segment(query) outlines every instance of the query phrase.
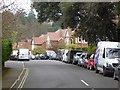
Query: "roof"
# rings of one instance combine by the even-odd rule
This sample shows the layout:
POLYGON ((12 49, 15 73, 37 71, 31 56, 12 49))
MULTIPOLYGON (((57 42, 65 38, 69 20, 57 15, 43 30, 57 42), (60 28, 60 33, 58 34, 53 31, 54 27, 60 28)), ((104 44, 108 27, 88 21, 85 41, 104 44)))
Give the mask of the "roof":
POLYGON ((50 40, 54 41, 58 41, 59 37, 57 34, 58 33, 52 32, 48 32, 47 35, 48 35, 50 40))
POLYGON ((55 32, 48 32, 47 35, 49 36, 50 40, 54 41, 58 41, 63 37, 65 36, 65 30, 64 29, 60 29, 55 32))
POLYGON ((28 42, 18 42, 18 48, 25 48, 31 50, 31 44, 28 42))
POLYGON ((38 37, 33 37, 32 39, 34 42, 34 44, 40 44, 40 38, 38 37))
POLYGON ((42 36, 36 37, 31 38, 34 40, 34 44, 36 45, 39 44, 44 44, 42 43, 46 42, 46 35, 44 34, 40 35, 42 36))
POLYGON ((40 39, 40 44, 44 44, 42 43, 46 42, 46 36, 47 35, 43 34, 38 38, 40 38, 39 41, 40 39))

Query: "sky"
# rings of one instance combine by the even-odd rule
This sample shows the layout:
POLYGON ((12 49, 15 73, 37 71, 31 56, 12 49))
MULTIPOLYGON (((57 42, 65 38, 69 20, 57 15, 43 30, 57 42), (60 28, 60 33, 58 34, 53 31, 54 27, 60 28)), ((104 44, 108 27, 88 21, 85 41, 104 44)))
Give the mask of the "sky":
POLYGON ((15 3, 10 6, 7 8, 14 10, 12 11, 16 11, 18 9, 24 9, 27 14, 30 10, 31 9, 30 5, 31 7, 31 0, 1 0, 3 1, 0 0, 2 3, 2 4, 7 5, 8 5, 14 2, 15 3))
POLYGON ((29 12, 31 8, 30 5, 31 7, 31 0, 16 0, 16 4, 21 8, 25 9, 26 12, 29 12))

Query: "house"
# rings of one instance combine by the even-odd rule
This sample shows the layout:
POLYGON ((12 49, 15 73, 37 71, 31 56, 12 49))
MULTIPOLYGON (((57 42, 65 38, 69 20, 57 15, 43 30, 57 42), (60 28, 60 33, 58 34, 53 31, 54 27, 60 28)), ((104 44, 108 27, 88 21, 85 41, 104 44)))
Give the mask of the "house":
POLYGON ((65 36, 64 37, 65 41, 65 45, 69 45, 73 43, 73 39, 72 36, 74 35, 74 31, 73 31, 68 27, 69 28, 65 29, 65 36))
POLYGON ((75 44, 85 47, 88 47, 88 42, 83 39, 82 40, 82 36, 80 37, 75 38, 75 44))
POLYGON ((44 34, 40 35, 42 36, 37 37, 33 37, 32 40, 32 44, 31 42, 32 46, 32 50, 34 50, 36 47, 41 46, 45 49, 46 49, 46 35, 44 34))
POLYGON ((47 46, 46 44, 48 50, 49 49, 57 49, 58 45, 63 44, 68 45, 72 44, 73 40, 72 39, 72 35, 74 35, 74 31, 70 31, 72 30, 69 28, 65 29, 59 29, 55 32, 48 32, 47 35, 47 44, 46 42, 47 46))
POLYGON ((17 47, 19 49, 25 48, 30 50, 28 51, 31 51, 31 44, 29 42, 25 42, 21 41, 22 42, 18 42, 17 47))
POLYGON ((64 42, 65 30, 61 29, 59 29, 55 32, 48 32, 47 35, 47 39, 46 48, 49 49, 56 50, 57 49, 59 44, 64 44, 64 42))
POLYGON ((29 49, 30 52, 32 49, 31 43, 31 39, 22 39, 21 41, 13 43, 12 48, 13 50, 27 48, 25 49, 29 49))

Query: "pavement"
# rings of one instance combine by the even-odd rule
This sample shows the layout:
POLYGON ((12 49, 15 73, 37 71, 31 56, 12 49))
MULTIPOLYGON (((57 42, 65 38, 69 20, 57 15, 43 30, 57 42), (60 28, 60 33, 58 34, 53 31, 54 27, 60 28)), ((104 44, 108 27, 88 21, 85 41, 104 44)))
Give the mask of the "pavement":
POLYGON ((18 68, 20 69, 13 68, 9 68, 7 67, 3 69, 2 74, 3 72, 2 77, 2 88, 10 88, 15 81, 16 81, 22 70, 23 69, 18 68))
POLYGON ((19 63, 16 61, 17 62, 13 61, 10 61, 6 62, 4 69, 3 67, 2 69, 2 89, 5 88, 10 88, 13 84, 18 78, 23 69, 22 67, 22 63, 19 63), (14 63, 15 63, 15 65, 11 64, 14 63))

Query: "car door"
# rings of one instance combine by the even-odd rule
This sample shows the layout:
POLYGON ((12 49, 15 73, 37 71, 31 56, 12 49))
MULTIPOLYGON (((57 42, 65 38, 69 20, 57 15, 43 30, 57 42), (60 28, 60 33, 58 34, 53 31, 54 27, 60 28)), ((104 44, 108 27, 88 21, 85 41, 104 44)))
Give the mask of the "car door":
POLYGON ((103 67, 105 60, 105 48, 101 48, 100 50, 100 54, 98 58, 99 67, 100 71, 104 72, 103 71, 103 67))

